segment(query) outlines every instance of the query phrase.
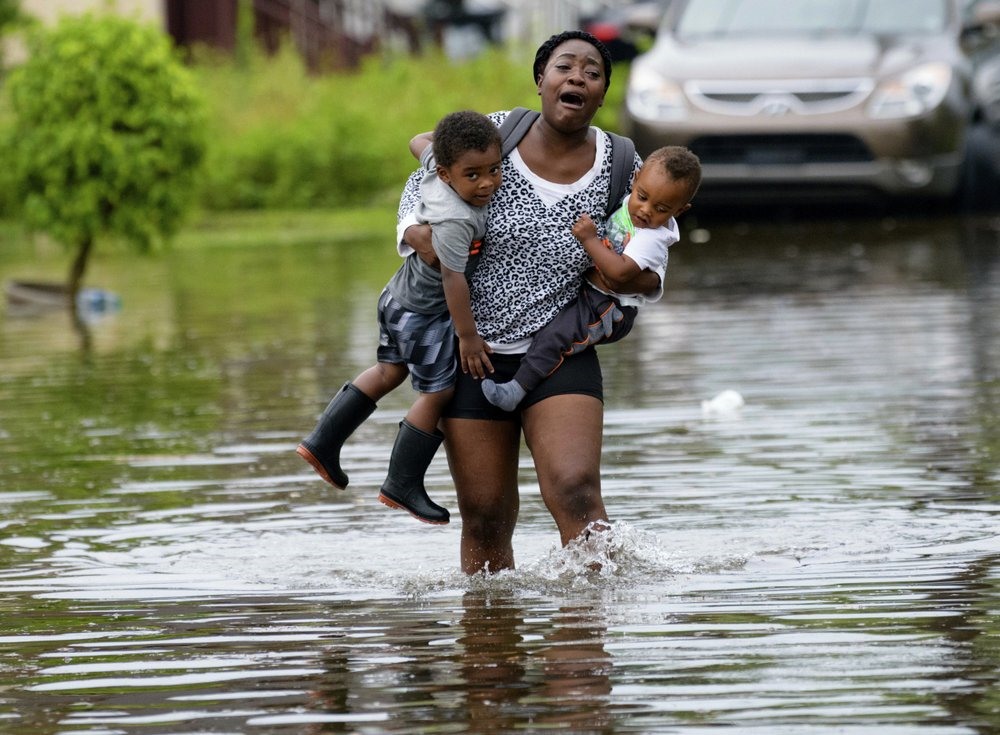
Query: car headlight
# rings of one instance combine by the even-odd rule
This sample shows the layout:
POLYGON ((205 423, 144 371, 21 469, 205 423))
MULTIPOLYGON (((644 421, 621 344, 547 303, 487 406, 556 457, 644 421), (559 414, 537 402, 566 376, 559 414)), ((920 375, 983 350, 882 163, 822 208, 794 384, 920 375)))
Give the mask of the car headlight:
POLYGON ((929 63, 910 70, 898 76, 886 80, 879 84, 869 104, 868 111, 871 117, 881 119, 911 117, 919 116, 937 107, 943 100, 951 83, 953 69, 946 63, 929 63))
POLYGON ((630 113, 636 118, 658 121, 683 119, 687 114, 687 107, 683 93, 679 85, 655 72, 641 66, 634 66, 631 73, 626 98, 626 103, 630 113))

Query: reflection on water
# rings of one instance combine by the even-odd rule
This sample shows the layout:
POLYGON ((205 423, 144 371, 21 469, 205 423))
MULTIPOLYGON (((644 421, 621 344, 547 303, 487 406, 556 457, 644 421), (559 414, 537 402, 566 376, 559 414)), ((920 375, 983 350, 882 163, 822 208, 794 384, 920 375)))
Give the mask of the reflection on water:
MULTIPOLYGON (((672 256, 667 299, 644 310, 629 340, 602 350, 606 382, 605 494, 616 523, 608 536, 564 550, 539 499, 525 452, 517 571, 469 579, 458 573, 459 522, 432 529, 376 502, 396 424, 412 398, 404 388, 388 397, 343 452, 352 487, 339 493, 320 482, 292 451, 333 390, 373 359, 375 298, 395 262, 367 244, 324 244, 172 253, 158 260, 118 256, 97 263, 94 284, 122 294, 123 310, 91 324, 91 350, 84 354, 64 315, 2 316, 0 346, 0 733, 428 733, 455 732, 694 733, 725 726, 740 733, 987 733, 1000 723, 997 599, 1000 594, 1000 224, 992 221, 847 220, 822 223, 700 223, 705 244, 683 243, 672 256), (739 390, 747 404, 733 414, 704 415, 700 403, 726 389, 739 390)), ((428 473, 433 496, 456 508, 443 455, 428 473)), ((16 252, 0 256, 0 278, 41 266, 16 252)))

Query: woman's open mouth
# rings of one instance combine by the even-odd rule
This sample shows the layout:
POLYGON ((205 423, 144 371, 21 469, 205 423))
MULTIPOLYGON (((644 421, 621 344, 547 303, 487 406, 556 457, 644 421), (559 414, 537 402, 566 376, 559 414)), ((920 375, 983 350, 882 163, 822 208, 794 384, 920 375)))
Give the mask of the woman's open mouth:
POLYGON ((562 93, 559 97, 559 101, 564 105, 578 109, 584 108, 585 102, 585 98, 582 94, 575 92, 570 91, 562 93))

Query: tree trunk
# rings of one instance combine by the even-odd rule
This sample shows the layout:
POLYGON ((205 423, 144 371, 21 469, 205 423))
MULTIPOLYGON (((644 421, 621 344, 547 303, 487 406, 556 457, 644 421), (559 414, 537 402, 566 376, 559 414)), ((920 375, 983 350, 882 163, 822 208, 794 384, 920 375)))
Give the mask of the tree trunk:
POLYGON ((77 312, 77 296, 80 290, 93 243, 93 238, 88 236, 79 245, 77 253, 70 270, 67 287, 67 296, 69 300, 69 305, 72 312, 75 316, 77 312))
POLYGON ((80 336, 82 349, 86 352, 90 351, 91 342, 89 329, 83 319, 79 311, 77 297, 80 291, 93 243, 93 238, 88 236, 80 244, 75 258, 70 269, 67 287, 67 297, 72 321, 74 328, 80 336))

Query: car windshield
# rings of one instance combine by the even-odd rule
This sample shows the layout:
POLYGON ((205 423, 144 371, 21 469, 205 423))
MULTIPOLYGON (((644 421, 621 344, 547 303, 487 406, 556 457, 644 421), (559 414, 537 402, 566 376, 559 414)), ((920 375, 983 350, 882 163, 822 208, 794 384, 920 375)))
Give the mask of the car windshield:
POLYGON ((948 0, 689 0, 678 21, 676 35, 685 40, 704 37, 796 35, 800 36, 877 34, 935 34, 946 28, 948 21, 948 0))

